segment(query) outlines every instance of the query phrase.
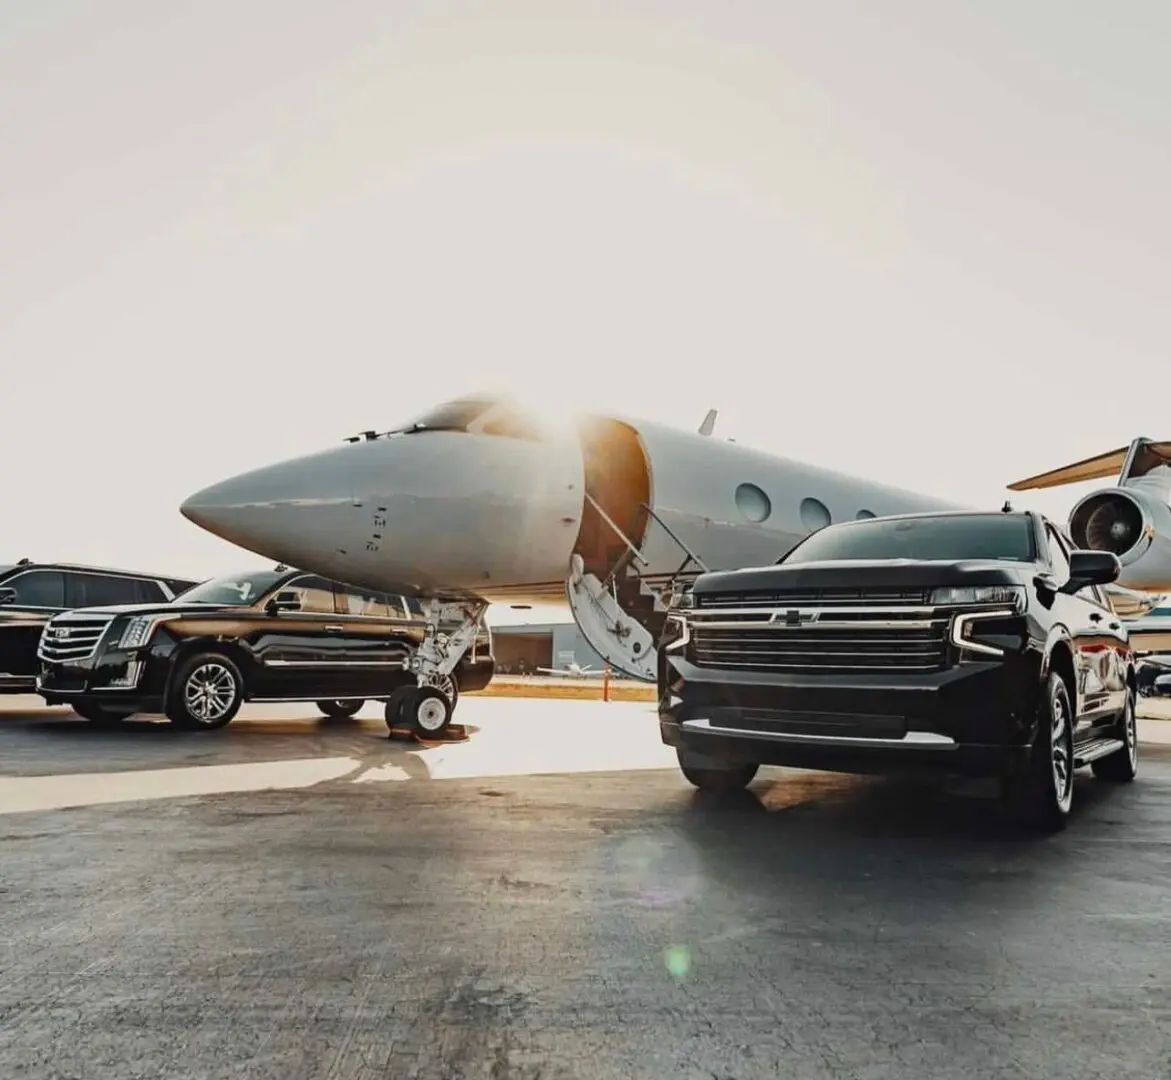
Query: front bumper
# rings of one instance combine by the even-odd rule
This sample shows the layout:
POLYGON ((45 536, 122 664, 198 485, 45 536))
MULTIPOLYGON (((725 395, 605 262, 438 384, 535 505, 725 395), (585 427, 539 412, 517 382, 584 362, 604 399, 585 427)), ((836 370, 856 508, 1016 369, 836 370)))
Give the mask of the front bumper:
POLYGON ((74 663, 50 663, 42 660, 35 690, 48 704, 56 705, 85 701, 116 706, 138 712, 157 712, 162 710, 166 689, 166 665, 152 663, 148 650, 112 651, 74 663))
POLYGON ((967 775, 991 775, 1019 769, 1027 763, 1035 726, 1040 655, 1027 652, 990 663, 967 663, 932 672, 845 674, 767 673, 704 667, 669 653, 660 672, 659 714, 662 742, 697 755, 724 760, 859 773, 940 772, 967 775))

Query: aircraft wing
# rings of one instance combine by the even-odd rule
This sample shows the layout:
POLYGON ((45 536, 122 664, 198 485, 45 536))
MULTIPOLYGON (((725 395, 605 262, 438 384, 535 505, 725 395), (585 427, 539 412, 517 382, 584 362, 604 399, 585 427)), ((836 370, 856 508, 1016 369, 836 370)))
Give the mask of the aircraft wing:
POLYGON ((1009 484, 1009 490, 1018 491, 1049 488, 1091 480, 1117 476, 1125 463, 1129 449, 1129 445, 1099 455, 1009 484))
POLYGON ((1050 488, 1093 480, 1118 477, 1122 480, 1143 475, 1159 465, 1171 464, 1171 441, 1156 442, 1146 439, 1138 439, 1130 444, 1008 485, 1008 490, 1019 491, 1050 488), (1119 477, 1127 463, 1128 458, 1132 460, 1126 477, 1119 477))

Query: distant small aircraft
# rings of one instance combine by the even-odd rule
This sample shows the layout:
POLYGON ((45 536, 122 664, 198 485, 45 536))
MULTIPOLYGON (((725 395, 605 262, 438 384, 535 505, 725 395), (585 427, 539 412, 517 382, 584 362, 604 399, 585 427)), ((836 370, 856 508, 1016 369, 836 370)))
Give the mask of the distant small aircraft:
POLYGON ((539 667, 535 669, 540 673, 569 677, 596 677, 604 675, 604 670, 591 666, 582 667, 575 662, 571 662, 564 668, 549 668, 539 667))

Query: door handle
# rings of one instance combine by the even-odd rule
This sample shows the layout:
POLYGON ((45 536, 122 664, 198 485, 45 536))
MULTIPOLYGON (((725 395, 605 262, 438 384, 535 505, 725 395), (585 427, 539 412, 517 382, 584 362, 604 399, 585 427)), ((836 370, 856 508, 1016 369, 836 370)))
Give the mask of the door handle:
POLYGON ((1097 623, 1101 622, 1102 616, 1100 613, 1094 612, 1090 612, 1089 618, 1092 622, 1097 623))
POLYGON ((323 627, 324 632, 329 633, 343 633, 344 627, 340 625, 327 625, 323 627))

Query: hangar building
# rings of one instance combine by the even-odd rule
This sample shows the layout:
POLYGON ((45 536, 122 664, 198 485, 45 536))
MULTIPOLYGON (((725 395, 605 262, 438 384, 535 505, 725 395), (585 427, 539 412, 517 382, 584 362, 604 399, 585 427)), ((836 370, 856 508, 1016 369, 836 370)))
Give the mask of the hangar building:
POLYGON ((497 674, 533 673, 537 668, 564 668, 573 662, 582 667, 603 668, 604 662, 597 652, 588 644, 574 623, 535 623, 492 626, 493 644, 497 674))

